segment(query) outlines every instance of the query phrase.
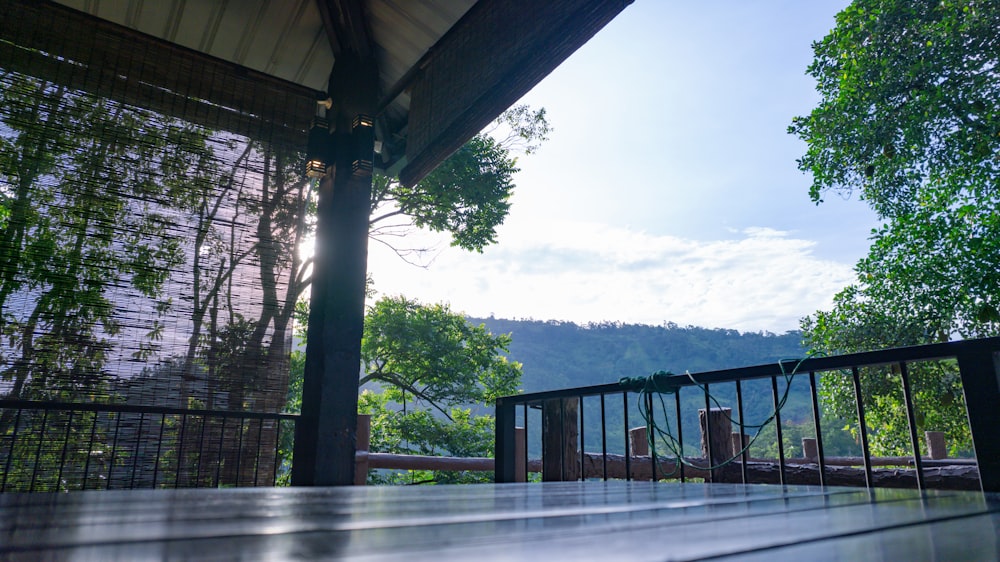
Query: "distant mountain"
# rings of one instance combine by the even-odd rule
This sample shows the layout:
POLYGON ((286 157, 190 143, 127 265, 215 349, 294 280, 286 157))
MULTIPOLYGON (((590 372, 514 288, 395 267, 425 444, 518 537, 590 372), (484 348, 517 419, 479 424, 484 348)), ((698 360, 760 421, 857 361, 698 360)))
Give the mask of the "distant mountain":
MULTIPOLYGON (((672 324, 657 326, 610 323, 575 324, 570 322, 468 318, 471 323, 484 325, 493 333, 511 333, 512 339, 508 357, 523 364, 522 386, 525 392, 570 388, 618 382, 623 377, 646 376, 660 370, 681 374, 772 363, 805 356, 799 331, 782 334, 741 332, 735 330, 682 327, 672 324)), ((774 413, 774 399, 769 378, 745 382, 742 387, 744 411, 748 423, 761 423, 774 413)), ((785 424, 805 424, 812 416, 808 379, 800 376, 794 379, 781 417, 785 424)), ((698 442, 698 409, 704 408, 704 394, 696 388, 685 388, 681 394, 685 440, 688 454, 698 454, 693 448, 698 442)), ((609 451, 622 453, 624 435, 621 402, 609 401, 607 413, 607 433, 609 451)), ((593 397, 586 406, 592 414, 587 419, 588 451, 601 448, 599 418, 592 413, 601 410, 593 397)), ((735 384, 711 385, 711 393, 721 406, 731 408, 736 416, 735 384)), ((637 395, 629 396, 629 426, 643 425, 636 406, 637 395)), ((761 440, 753 451, 760 454, 773 438, 761 440)), ((537 454, 539 445, 533 442, 529 444, 532 454, 537 454)), ((779 392, 784 392, 785 382, 779 381, 779 392)), ((757 429, 746 429, 746 433, 755 434, 757 429)), ((540 423, 536 411, 533 424, 540 423)))
POLYGON ((662 370, 677 373, 696 372, 777 362, 781 359, 802 357, 805 353, 799 332, 791 331, 784 334, 741 332, 735 330, 682 327, 672 324, 656 326, 613 323, 595 323, 580 325, 570 322, 484 318, 468 318, 471 323, 485 325, 492 333, 510 333, 512 337, 509 356, 513 360, 523 363, 523 385, 526 392, 592 385, 616 382, 623 377, 643 376, 662 370))

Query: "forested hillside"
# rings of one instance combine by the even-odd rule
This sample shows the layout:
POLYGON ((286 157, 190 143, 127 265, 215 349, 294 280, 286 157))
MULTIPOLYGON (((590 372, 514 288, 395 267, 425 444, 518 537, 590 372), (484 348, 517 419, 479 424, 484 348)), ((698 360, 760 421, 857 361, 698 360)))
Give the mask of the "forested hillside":
MULTIPOLYGON (((672 324, 657 326, 606 323, 579 325, 571 322, 469 318, 472 324, 484 324, 493 334, 511 334, 509 359, 523 363, 522 388, 527 392, 613 383, 624 377, 645 376, 661 370, 677 373, 705 371, 770 363, 803 357, 806 351, 800 344, 800 333, 741 333, 735 330, 682 327, 672 324)), ((807 379, 798 375, 793 380, 786 405, 782 410, 786 452, 798 455, 799 437, 812 434, 812 412, 807 379)), ((743 384, 744 410, 748 424, 763 423, 774 411, 770 380, 753 380, 743 384)), ((682 391, 684 438, 689 454, 697 454, 697 410, 704 407, 704 395, 697 389, 689 388, 682 391)), ((607 411, 609 450, 620 452, 623 436, 621 407, 612 403, 607 411)), ((850 441, 840 429, 845 424, 837 420, 824 433, 833 454, 853 454, 850 441)), ((760 456, 777 455, 773 424, 769 424, 751 452, 760 456)), ((736 409, 734 384, 712 385, 712 395, 722 406, 736 409)), ((588 448, 600 448, 600 422, 591 416, 587 422, 588 448)), ((630 399, 630 426, 642 425, 634 400, 630 399)), ((598 403, 588 398, 587 408, 599 408, 598 403)), ((756 434, 756 428, 746 428, 748 434, 756 434)), ((779 381, 780 392, 784 391, 785 381, 779 381)))
POLYGON ((526 392, 617 382, 621 377, 643 376, 661 370, 677 373, 703 371, 776 362, 780 359, 798 358, 804 355, 799 332, 790 332, 780 335, 768 333, 741 333, 735 330, 682 327, 672 324, 656 326, 609 323, 579 325, 570 322, 469 318, 473 324, 483 323, 492 333, 511 333, 510 359, 523 363, 523 387, 526 392))

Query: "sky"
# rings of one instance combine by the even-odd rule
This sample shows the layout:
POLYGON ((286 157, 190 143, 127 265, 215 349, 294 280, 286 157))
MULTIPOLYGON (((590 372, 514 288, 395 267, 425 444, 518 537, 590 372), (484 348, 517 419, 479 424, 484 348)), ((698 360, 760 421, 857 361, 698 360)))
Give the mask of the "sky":
POLYGON ((405 245, 432 247, 421 268, 405 262, 379 242, 369 243, 369 266, 377 296, 402 294, 426 303, 446 302, 455 311, 479 317, 661 325, 665 323, 780 333, 798 328, 800 317, 831 306, 833 294, 854 280, 853 266, 867 251, 876 218, 863 201, 829 193, 818 207, 808 197, 811 176, 798 171, 795 160, 805 152, 805 143, 785 131, 794 116, 807 114, 818 100, 814 80, 804 73, 812 58, 811 44, 833 28, 835 14, 849 3, 845 0, 714 0, 710 2, 637 0, 519 102, 546 109, 553 132, 537 153, 520 157, 510 215, 499 230, 498 242, 480 254, 450 247, 447 235, 412 234, 405 245))

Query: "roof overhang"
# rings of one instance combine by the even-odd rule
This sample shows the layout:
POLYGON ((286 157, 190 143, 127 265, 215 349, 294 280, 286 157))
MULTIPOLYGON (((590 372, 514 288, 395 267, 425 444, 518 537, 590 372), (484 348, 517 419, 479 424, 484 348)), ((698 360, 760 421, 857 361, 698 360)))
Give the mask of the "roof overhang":
POLYGON ((300 0, 190 1, 95 0, 0 0, 0 52, 19 49, 17 57, 2 57, 26 68, 13 68, 83 89, 98 87, 104 95, 205 124, 243 134, 264 124, 273 128, 273 138, 305 145, 317 98, 323 99, 336 55, 344 49, 370 53, 378 65, 380 89, 375 129, 383 147, 381 166, 411 186, 528 91, 628 5, 632 0, 300 0), (105 75, 142 76, 141 87, 117 87, 114 79, 96 82, 72 68, 85 59, 106 65, 105 75), (61 34, 65 53, 47 55, 46 43, 61 34), (185 60, 183 76, 165 70, 179 59, 185 60), (217 76, 231 76, 220 84, 217 76))

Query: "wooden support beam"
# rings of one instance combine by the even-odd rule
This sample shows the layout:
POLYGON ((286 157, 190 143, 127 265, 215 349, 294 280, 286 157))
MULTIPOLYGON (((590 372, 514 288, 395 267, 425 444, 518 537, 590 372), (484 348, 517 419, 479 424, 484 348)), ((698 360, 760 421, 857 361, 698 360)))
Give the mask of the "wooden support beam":
POLYGON ((326 33, 335 57, 342 52, 352 52, 364 57, 371 57, 374 51, 371 31, 365 15, 362 4, 359 0, 316 0, 326 33))
POLYGON ((377 102, 376 96, 378 72, 373 59, 343 51, 337 58, 330 80, 330 93, 335 105, 333 114, 335 158, 331 172, 321 180, 319 188, 314 268, 304 376, 301 419, 297 422, 292 485, 350 485, 354 483, 359 372, 361 363, 360 348, 364 318, 364 303, 367 275, 367 250, 371 189, 371 170, 354 170, 353 165, 360 155, 372 159, 374 137, 362 127, 354 128, 355 117, 370 114, 377 102))

